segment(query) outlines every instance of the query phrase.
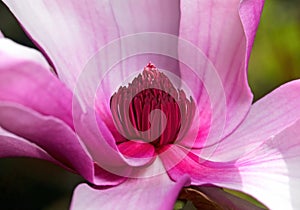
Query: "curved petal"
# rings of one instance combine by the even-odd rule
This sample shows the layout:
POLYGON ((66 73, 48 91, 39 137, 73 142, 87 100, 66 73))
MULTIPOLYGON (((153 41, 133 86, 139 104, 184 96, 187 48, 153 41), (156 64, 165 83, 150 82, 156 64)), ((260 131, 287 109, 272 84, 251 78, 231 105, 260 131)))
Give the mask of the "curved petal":
MULTIPOLYGON (((260 18, 261 14, 264 4, 264 0, 257 1, 255 0, 242 0, 240 6, 240 10, 239 12, 240 16, 244 29, 247 41, 247 52, 246 57, 247 61, 248 61, 251 53, 252 47, 256 33, 257 28, 260 21, 260 18)), ((248 66, 248 62, 246 63, 248 66)))
POLYGON ((0 158, 9 157, 32 157, 40 159, 47 160, 56 163, 58 162, 50 156, 47 152, 40 147, 33 143, 23 138, 13 134, 7 131, 0 127, 0 158))
MULTIPOLYGON (((41 47, 53 62, 59 76, 69 87, 73 89, 76 83, 78 77, 88 61, 95 53, 109 42, 122 36, 135 33, 144 32, 160 32, 178 35, 179 9, 179 1, 170 0, 162 1, 158 0, 128 1, 117 0, 109 1, 108 0, 102 1, 93 0, 87 2, 83 0, 77 1, 42 1, 38 2, 26 1, 11 1, 3 0, 24 27, 29 34, 41 47)), ((122 54, 121 49, 118 53, 122 54)))
POLYGON ((168 158, 163 158, 162 160, 171 178, 176 180, 184 174, 190 175, 193 185, 211 184, 222 187, 238 190, 251 195, 271 209, 279 210, 282 209, 299 209, 300 205, 298 197, 300 186, 300 172, 299 168, 300 154, 300 136, 299 134, 300 124, 299 120, 282 131, 262 141, 260 145, 244 156, 234 162, 213 162, 201 160, 199 157, 181 148, 173 146, 169 151, 168 158), (179 163, 173 168, 174 161, 179 163))
POLYGON ((273 137, 269 138, 265 141, 257 148, 246 156, 241 158, 237 163, 243 183, 241 187, 237 189, 245 192, 255 197, 272 210, 289 209, 287 210, 300 209, 300 202, 298 196, 300 192, 300 171, 299 167, 300 157, 300 137, 299 133, 300 125, 300 121, 297 122, 273 137))
POLYGON ((18 103, 37 111, 42 114, 54 116, 66 122, 69 126, 73 128, 72 107, 72 93, 49 71, 49 67, 45 60, 38 51, 17 44, 8 39, 0 39, 0 101, 8 101, 18 103))
MULTIPOLYGON (((115 187, 106 189, 98 189, 90 187, 86 184, 82 184, 77 187, 74 193, 71 206, 72 210, 77 210, 85 209, 89 210, 104 209, 128 209, 132 210, 139 209, 154 209, 152 210, 168 209, 172 210, 178 195, 180 191, 185 185, 189 184, 189 180, 187 176, 184 176, 176 182, 171 181, 167 174, 160 174, 162 175, 155 176, 144 179, 129 179, 125 182, 115 187)), ((144 175, 152 173, 152 166, 144 171, 144 175)))
MULTIPOLYGON (((73 172, 75 171, 66 166, 62 163, 55 159, 39 146, 31 141, 25 139, 9 132, 5 130, 0 127, 0 158, 11 157, 27 157, 36 158, 49 161, 56 164, 61 166, 68 170, 73 172)), ((113 174, 107 172, 95 165, 95 177, 88 176, 90 177, 85 177, 94 184, 98 184, 104 186, 113 186, 122 183, 127 177, 120 177, 113 174)))
POLYGON ((142 163, 141 164, 145 165, 150 163, 155 159, 156 155, 155 149, 153 145, 140 141, 126 141, 128 142, 124 142, 118 145, 118 147, 121 153, 126 157, 133 158, 133 161, 137 161, 142 163))
MULTIPOLYGON (((247 82, 247 64, 255 30, 260 16, 261 8, 257 7, 257 12, 251 16, 248 13, 253 6, 261 5, 260 1, 254 1, 250 4, 244 1, 241 6, 239 0, 230 0, 226 1, 218 0, 209 1, 203 0, 190 0, 186 1, 181 1, 181 13, 180 30, 179 34, 180 38, 190 41, 202 51, 214 65, 223 85, 226 98, 227 113, 226 116, 226 123, 223 136, 225 136, 234 130, 238 124, 242 121, 249 110, 252 100, 252 95, 247 82)), ((191 78, 189 70, 181 65, 181 74, 184 81, 189 81, 189 85, 192 90, 197 91, 198 96, 197 101, 205 100, 200 97, 206 97, 201 95, 202 85, 201 80, 195 78, 191 78)), ((187 53, 181 50, 179 45, 179 53, 187 53)), ((202 79, 205 79, 205 71, 202 79)), ((204 62, 202 61, 193 61, 196 62, 204 62)))
MULTIPOLYGON (((50 118, 55 117, 63 121, 73 128, 72 105, 72 94, 55 76, 50 73, 48 64, 38 51, 19 45, 8 39, 0 39, 0 99, 1 103, 6 102, 11 102, 23 105, 28 108, 32 109, 40 114, 45 115, 41 118, 48 118, 44 116, 49 115, 50 118)), ((1 147, 1 157, 8 156, 27 156, 50 160, 57 163, 59 162, 53 159, 46 151, 49 149, 47 145, 39 146, 32 141, 21 137, 14 137, 16 138, 8 137, 3 138, 0 143, 4 147, 1 147)), ((86 179, 95 184, 108 185, 113 185, 118 184, 125 179, 122 177, 117 177, 96 166, 90 168, 88 174, 82 174, 86 179)), ((20 116, 14 115, 18 116, 9 120, 18 121, 20 116)), ((66 127, 62 123, 52 122, 55 124, 62 124, 58 126, 66 127)), ((86 166, 92 166, 92 163, 86 163, 86 166)), ((32 129, 40 130, 32 125, 32 129)), ((45 125, 48 120, 43 120, 45 125)), ((54 118, 49 121, 57 121, 54 118)), ((79 173, 86 173, 79 170, 79 173)), ((79 152, 79 156, 84 155, 79 152)), ((60 143, 56 146, 59 147, 60 143)))
POLYGON ((74 112, 75 130, 81 138, 87 149, 91 155, 94 161, 101 167, 113 173, 126 176, 133 169, 130 167, 143 166, 151 162, 155 156, 154 155, 153 147, 151 145, 142 147, 143 149, 148 151, 147 157, 135 156, 136 157, 123 155, 120 151, 121 150, 125 151, 126 150, 123 146, 119 149, 114 138, 112 134, 105 124, 102 120, 96 119, 100 117, 95 115, 95 111, 90 109, 85 112, 80 111, 79 105, 76 103, 73 104, 75 105, 74 112))
POLYGON ((50 116, 44 116, 19 104, 4 102, 0 102, 0 126, 12 133, 25 139, 41 148, 58 161, 82 175, 86 180, 92 181, 94 176, 93 167, 93 162, 89 156, 88 156, 75 133, 65 124, 61 121, 50 116))
POLYGON ((100 167, 95 163, 94 166, 95 174, 94 178, 91 182, 96 185, 99 186, 106 186, 104 187, 110 186, 114 186, 118 185, 127 180, 127 176, 120 176, 116 174, 111 173, 108 171, 100 167))
POLYGON ((84 141, 84 143, 92 157, 94 161, 98 163, 100 166, 104 164, 109 160, 109 165, 114 166, 120 166, 124 164, 124 162, 117 151, 117 147, 114 139, 110 132, 102 121, 98 121, 103 123, 98 125, 93 110, 87 110, 86 112, 82 112, 80 108, 75 104, 76 107, 74 113, 75 128, 77 133, 84 141))
MULTIPOLYGON (((36 158, 49 161, 65 168, 70 171, 74 172, 74 171, 62 163, 55 159, 43 149, 41 147, 29 140, 25 139, 7 131, 0 127, 0 158, 11 157, 27 157, 36 158)), ((112 186, 117 185, 121 183, 126 180, 126 177, 121 177, 110 173, 104 170, 95 164, 94 165, 94 177, 90 176, 91 177, 86 177, 89 181, 95 184, 103 186, 112 186)))
POLYGON ((169 175, 173 180, 177 180, 185 174, 189 175, 191 179, 191 184, 194 185, 213 184, 217 185, 221 183, 236 183, 241 180, 239 174, 238 170, 234 162, 222 163, 208 161, 200 158, 196 155, 190 151, 183 147, 175 145, 171 145, 173 146, 166 147, 160 155, 160 157, 169 175))
POLYGON ((219 143, 215 151, 208 157, 210 160, 225 161, 235 160, 244 155, 250 152, 270 138, 279 133, 300 119, 300 109, 299 111, 300 103, 300 80, 296 80, 285 84, 275 90, 255 103, 252 107, 247 117, 235 132, 219 143))
POLYGON ((0 59, 2 66, 3 64, 4 63, 9 64, 15 61, 20 61, 18 62, 24 61, 22 62, 27 61, 38 64, 43 68, 49 70, 50 68, 47 62, 40 52, 34 49, 18 44, 11 40, 0 36, 0 59))

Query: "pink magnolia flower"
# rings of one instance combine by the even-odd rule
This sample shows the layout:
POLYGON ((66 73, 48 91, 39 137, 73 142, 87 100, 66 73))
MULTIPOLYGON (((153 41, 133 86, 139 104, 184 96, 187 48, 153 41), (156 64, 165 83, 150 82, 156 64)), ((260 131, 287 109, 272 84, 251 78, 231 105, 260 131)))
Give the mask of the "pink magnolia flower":
MULTIPOLYGON (((250 194, 272 209, 300 209, 300 202, 297 198, 300 187, 300 172, 298 165, 300 158, 300 110, 300 81, 293 81, 282 86, 252 105, 252 95, 247 83, 247 66, 263 3, 256 0, 214 0, 210 1, 204 0, 99 1, 13 1, 4 0, 30 36, 40 48, 45 58, 37 51, 17 44, 1 35, 0 46, 0 157, 25 156, 50 161, 84 177, 90 184, 81 184, 75 190, 71 209, 138 209, 142 206, 147 209, 172 209, 180 190, 185 186, 213 185, 241 191, 250 194), (141 75, 134 74, 150 60, 160 69, 168 69, 162 73, 150 63, 141 75), (163 115, 155 115, 157 108, 163 111, 163 115), (165 53, 153 53, 157 48, 165 53), (51 72, 50 68, 55 68, 56 75, 51 72), (187 46, 195 46, 196 52, 187 46), (191 70, 189 64, 197 67, 191 70), (178 86, 175 78, 180 78, 178 86)), ((211 195, 217 197, 219 190, 211 195)))

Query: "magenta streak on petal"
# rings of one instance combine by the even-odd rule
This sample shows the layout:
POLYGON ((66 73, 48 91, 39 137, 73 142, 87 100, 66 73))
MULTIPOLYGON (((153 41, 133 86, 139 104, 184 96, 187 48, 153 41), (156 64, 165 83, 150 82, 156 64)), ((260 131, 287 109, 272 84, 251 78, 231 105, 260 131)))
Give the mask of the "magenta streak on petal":
POLYGON ((118 145, 119 151, 126 157, 134 158, 132 159, 135 161, 139 161, 137 162, 145 161, 145 163, 143 164, 142 162, 142 165, 148 164, 152 163, 156 157, 156 153, 154 147, 150 144, 146 143, 142 141, 127 141, 118 145))
POLYGON ((169 146, 165 146, 160 152, 159 158, 160 157, 169 175, 173 180, 177 180, 185 174, 187 174, 190 176, 192 185, 214 184, 216 185, 228 183, 234 183, 238 185, 241 181, 238 170, 234 162, 221 163, 209 161, 202 159, 195 154, 185 148, 177 145, 171 145, 169 146))

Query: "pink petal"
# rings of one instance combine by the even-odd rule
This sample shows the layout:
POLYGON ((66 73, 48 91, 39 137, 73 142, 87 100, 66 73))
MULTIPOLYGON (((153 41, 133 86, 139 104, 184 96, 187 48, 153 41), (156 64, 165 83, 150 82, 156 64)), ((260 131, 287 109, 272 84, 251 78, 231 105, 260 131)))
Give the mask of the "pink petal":
MULTIPOLYGON (((254 33, 249 33, 255 31, 259 19, 261 8, 257 6, 262 4, 263 3, 256 3, 246 4, 246 1, 240 5, 240 1, 236 0, 223 1, 219 0, 208 1, 189 0, 187 1, 181 1, 181 7, 180 38, 185 39, 191 42, 203 52, 212 63, 201 57, 190 55, 194 60, 194 63, 202 64, 203 68, 193 70, 201 71, 201 76, 205 83, 211 82, 211 77, 205 75, 212 71, 216 71, 224 90, 220 85, 216 91, 221 93, 224 91, 226 98, 226 110, 222 110, 226 115, 226 121, 223 136, 228 134, 243 120, 249 109, 252 99, 252 95, 247 82, 247 66, 249 54, 253 39, 254 33), (257 12, 250 16, 246 14, 256 5, 257 7, 257 12), (241 5, 242 9, 238 10, 241 5)), ((184 66, 181 66, 181 74, 184 81, 188 81, 189 88, 195 92, 197 91, 196 96, 198 101, 207 101, 203 99, 197 97, 206 97, 201 95, 201 91, 203 87, 201 80, 191 76, 191 71, 187 70, 184 66)), ((184 49, 179 49, 180 58, 186 56, 190 52, 185 52, 184 49)), ((218 80, 216 75, 214 80, 218 80)), ((218 107, 213 107, 213 109, 218 109, 218 107)), ((212 110, 213 113, 218 111, 212 110)))
POLYGON ((111 173, 108 171, 100 167, 95 163, 94 165, 95 175, 93 181, 92 179, 92 183, 98 186, 106 186, 104 187, 111 186, 115 186, 120 184, 126 180, 127 180, 127 176, 120 176, 116 174, 111 173))
POLYGON ((78 77, 91 57, 106 44, 111 41, 125 35, 142 32, 158 32, 174 34, 178 34, 179 10, 179 1, 168 0, 163 2, 158 0, 140 1, 137 2, 133 0, 129 1, 116 0, 112 1, 97 1, 95 0, 87 2, 82 0, 75 3, 69 0, 65 1, 59 1, 55 0, 51 1, 32 2, 28 1, 4 1, 21 23, 30 35, 41 47, 53 62, 59 76, 69 87, 74 88, 78 77))
MULTIPOLYGON (((61 121, 51 116, 44 116, 19 104, 4 102, 0 102, 0 126, 4 129, 20 137, 25 139, 41 148, 58 161, 77 172, 89 181, 93 181, 93 162, 87 154, 81 144, 78 138, 73 131, 65 124, 61 121)), ((10 143, 5 145, 10 147, 10 143)), ((6 148, 1 146, 1 150, 6 148)), ((11 155, 15 155, 14 151, 11 155)))
MULTIPOLYGON (((7 39, 0 39, 0 46, 0 101, 12 102, 23 105, 33 110, 45 116, 41 117, 46 119, 45 114, 50 117, 54 124, 57 124, 67 130, 66 125, 63 125, 63 122, 55 122, 58 120, 51 117, 56 117, 66 123, 73 129, 72 104, 72 94, 55 76, 50 73, 48 65, 38 51, 17 44, 7 39)), ((6 138, 0 143, 7 146, 1 148, 2 156, 21 156, 19 155, 41 158, 43 159, 42 152, 39 151, 44 149, 47 153, 49 149, 47 143, 40 147, 30 140, 25 139, 21 142, 17 141, 18 138, 6 138), (23 151, 16 146, 17 142, 20 146, 24 146, 23 151)), ((79 164, 85 164, 84 168, 89 166, 88 172, 82 172, 81 168, 79 172, 87 179, 95 184, 112 185, 118 184, 125 178, 116 176, 104 171, 97 166, 93 170, 93 165, 88 158, 88 162, 79 164)), ((9 120, 19 122, 19 116, 15 115, 9 120)), ((77 148, 79 151, 78 156, 87 156, 82 153, 82 148, 77 148)), ((31 132, 38 132, 39 130, 32 125, 31 132)), ((78 139, 72 134, 76 140, 73 144, 81 147, 78 143, 78 139)), ((64 158, 69 159, 68 154, 66 153, 64 158)), ((73 155, 76 156, 75 150, 73 155)), ((56 146, 60 147, 60 143, 56 146)), ((64 150, 64 146, 60 149, 64 150)), ((55 148, 52 149, 54 153, 55 148)), ((83 157, 85 160, 87 157, 83 157)))
POLYGON ((74 119, 76 132, 83 140, 84 138, 84 143, 92 157, 94 161, 100 165, 106 165, 109 159, 109 166, 119 166, 124 165, 125 161, 121 158, 116 145, 115 140, 110 132, 102 121, 97 122, 97 120, 93 110, 86 110, 86 112, 81 111, 79 106, 76 102, 75 104, 74 119))
POLYGON ((300 80, 296 80, 285 84, 258 101, 253 105, 245 121, 239 126, 237 130, 217 145, 217 149, 208 155, 210 160, 227 161, 234 160, 250 152, 270 138, 279 133, 300 119, 300 109, 299 111, 300 103, 300 80))
POLYGON ((82 184, 77 187, 74 193, 71 208, 72 210, 87 209, 91 210, 95 209, 112 209, 119 210, 128 209, 132 210, 139 209, 149 209, 153 210, 168 209, 173 209, 176 200, 179 193, 183 186, 189 184, 188 176, 184 176, 176 182, 171 181, 167 174, 161 174, 157 176, 151 176, 153 168, 151 167, 143 171, 144 175, 151 175, 147 178, 141 179, 129 179, 125 182, 115 187, 106 189, 98 189, 90 187, 86 184, 82 184))
POLYGON ((191 179, 192 185, 214 184, 217 185, 221 183, 235 183, 240 180, 239 172, 236 166, 235 168, 234 162, 222 163, 208 161, 200 158, 196 155, 190 151, 183 147, 175 145, 171 145, 173 146, 166 147, 160 155, 160 157, 169 175, 173 180, 177 180, 185 174, 189 175, 191 179))
POLYGON ((72 94, 49 70, 49 66, 38 51, 19 45, 7 39, 0 39, 0 101, 9 101, 21 104, 30 108, 44 115, 49 115, 54 116, 66 122, 69 126, 73 127, 72 108, 72 94))
MULTIPOLYGON (((260 196, 255 196, 257 195, 253 191, 243 188, 250 183, 251 179, 246 176, 241 172, 241 168, 237 167, 235 162, 229 162, 225 163, 208 161, 200 158, 196 155, 188 151, 184 148, 178 147, 174 145, 174 146, 168 148, 164 156, 161 156, 164 165, 168 171, 169 176, 174 180, 177 180, 184 175, 189 175, 191 181, 191 185, 200 186, 200 190, 202 185, 216 185, 214 186, 229 188, 237 190, 242 191, 256 197, 259 201, 263 201, 260 196), (247 178, 248 183, 245 183, 244 176, 247 178)), ((210 194, 218 197, 215 198, 217 202, 218 201, 224 202, 224 206, 229 205, 232 209, 232 205, 239 204, 243 204, 237 201, 237 203, 233 200, 228 201, 226 197, 219 197, 215 194, 210 194)), ((263 185, 256 184, 256 181, 251 183, 250 187, 260 186, 254 189, 258 192, 262 190, 265 180, 269 179, 268 176, 261 175, 259 182, 263 185)), ((254 177, 259 174, 249 172, 247 175, 254 177)), ((271 198, 271 192, 268 192, 269 197, 271 198)), ((244 167, 244 170, 247 170, 247 167, 244 167)), ((274 182, 273 185, 277 185, 274 182)))
POLYGON ((4 36, 0 30, 0 38, 4 38, 4 36))
POLYGON ((237 187, 237 190, 241 190, 255 197, 271 209, 276 210, 287 209, 291 210, 300 208, 299 193, 300 195, 300 171, 299 167, 300 157, 300 137, 299 133, 300 125, 300 121, 297 122, 284 130, 278 134, 265 140, 260 146, 244 157, 237 161, 236 165, 239 167, 240 175, 243 181, 242 185, 237 187))
POLYGON ((16 43, 11 40, 6 38, 2 35, 3 37, 0 36, 0 58, 1 63, 10 63, 14 61, 20 61, 18 62, 24 61, 22 62, 26 61, 40 65, 43 69, 49 70, 50 68, 47 62, 40 52, 36 50, 16 43))
MULTIPOLYGON (((132 68, 130 67, 138 63, 144 66, 146 62, 145 57, 140 60, 141 56, 129 57, 134 59, 125 60, 128 65, 125 66, 123 62, 116 64, 114 64, 115 50, 101 53, 105 55, 111 55, 108 60, 106 57, 103 59, 98 58, 89 63, 87 70, 93 70, 90 72, 88 71, 84 73, 78 82, 77 87, 73 93, 80 99, 80 109, 85 110, 96 109, 96 113, 91 113, 91 115, 95 115, 99 118, 99 124, 104 123, 104 125, 99 125, 99 127, 106 127, 112 132, 117 131, 114 127, 110 109, 110 98, 119 86, 124 83, 124 77, 132 76, 132 73, 138 71, 140 74, 140 67, 132 68), (111 62, 115 65, 111 71, 107 72, 94 72, 93 69, 97 69, 98 61, 100 62, 103 69, 107 69, 107 63, 111 62), (119 72, 124 67, 126 71, 119 72), (123 73, 123 77, 119 75, 123 73)), ((134 54, 130 47, 134 42, 134 45, 141 46, 145 43, 152 49, 161 49, 161 43, 154 43, 145 41, 145 36, 149 38, 154 37, 158 39, 162 37, 168 44, 172 43, 173 54, 177 52, 176 44, 177 39, 174 39, 168 42, 168 36, 156 36, 152 34, 148 35, 141 34, 138 37, 134 36, 130 38, 126 37, 118 42, 114 42, 113 46, 118 49, 120 45, 123 46, 129 46, 129 52, 134 54)), ((110 145, 114 143, 111 137, 106 139, 110 145)), ((107 133, 104 128, 101 132, 107 133)), ((97 147, 91 146, 95 151, 97 147)), ((81 116, 82 119, 88 116, 81 116)), ((75 123, 80 122, 75 119, 75 123)), ((100 137, 95 137, 95 141, 100 137)), ((127 85, 127 81, 125 81, 125 85, 127 85)), ((89 119, 84 121, 90 121, 89 119)), ((78 125, 79 128, 82 125, 78 125)), ((83 131, 87 133, 89 131, 83 131)), ((168 50, 165 51, 167 54, 168 50)))
POLYGON ((298 165, 300 158, 300 141, 298 132, 300 128, 300 114, 299 110, 300 104, 300 81, 295 81, 285 84, 254 104, 248 116, 238 129, 226 139, 219 144, 215 152, 210 154, 209 159, 221 161, 212 164, 208 161, 201 161, 197 156, 190 153, 186 156, 187 152, 183 153, 180 158, 178 151, 171 154, 168 159, 163 159, 163 161, 168 167, 174 161, 179 158, 181 162, 168 172, 175 179, 186 173, 190 174, 193 184, 199 184, 208 183, 237 190, 240 190, 253 196, 266 205, 271 209, 298 209, 300 206, 299 199, 295 196, 300 193, 300 173, 298 165), (235 162, 225 162, 231 160, 235 162))
POLYGON ((244 29, 247 40, 247 60, 249 60, 250 55, 256 32, 258 25, 260 21, 260 18, 264 3, 264 0, 259 1, 253 0, 242 0, 240 6, 240 12, 239 12, 241 20, 243 24, 244 29))
MULTIPOLYGON (((111 132, 107 127, 102 120, 96 119, 100 117, 95 115, 94 110, 89 109, 84 112, 80 111, 80 106, 76 103, 74 103, 75 107, 74 112, 74 117, 75 127, 76 131, 83 141, 87 149, 91 155, 93 159, 99 166, 108 171, 115 174, 122 176, 128 176, 132 169, 132 167, 143 166, 151 162, 154 157, 154 153, 152 145, 144 146, 139 145, 144 149, 142 150, 147 151, 144 157, 140 156, 143 154, 138 155, 138 152, 134 155, 132 148, 128 148, 128 149, 133 157, 127 156, 122 154, 119 149, 111 132)), ((134 143, 129 143, 120 147, 122 151, 127 149, 123 146, 128 146, 134 143)))
POLYGON ((0 158, 9 157, 33 157, 50 161, 56 163, 58 162, 50 156, 47 152, 40 147, 33 143, 21 137, 15 135, 7 131, 0 127, 0 158))
POLYGON ((128 160, 129 161, 133 160, 133 163, 131 164, 134 164, 139 161, 139 165, 145 165, 151 163, 155 159, 156 155, 155 148, 151 144, 140 141, 126 141, 128 142, 124 142, 118 145, 118 147, 120 151, 128 160))

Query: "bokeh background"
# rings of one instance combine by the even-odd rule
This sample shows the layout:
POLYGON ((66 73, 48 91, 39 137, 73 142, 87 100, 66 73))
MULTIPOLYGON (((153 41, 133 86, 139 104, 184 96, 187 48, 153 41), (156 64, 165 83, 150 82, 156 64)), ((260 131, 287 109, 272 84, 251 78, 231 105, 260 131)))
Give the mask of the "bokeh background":
MULTIPOLYGON (((286 82, 295 79, 300 78, 300 0, 266 0, 265 6, 255 42, 249 66, 249 82, 255 96, 255 100, 260 98, 277 87, 286 82)), ((80 177, 65 171, 54 165, 38 160, 18 158, 16 159, 8 158, 6 159, 0 159, 0 210, 21 210, 25 209, 59 210, 68 209, 69 204, 72 192, 76 185, 82 181, 80 177)), ((2 2, 0 2, 0 30, 8 37, 24 45, 35 47, 26 36, 12 15, 2 2)))

